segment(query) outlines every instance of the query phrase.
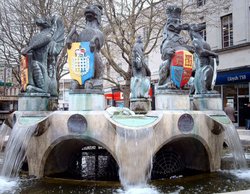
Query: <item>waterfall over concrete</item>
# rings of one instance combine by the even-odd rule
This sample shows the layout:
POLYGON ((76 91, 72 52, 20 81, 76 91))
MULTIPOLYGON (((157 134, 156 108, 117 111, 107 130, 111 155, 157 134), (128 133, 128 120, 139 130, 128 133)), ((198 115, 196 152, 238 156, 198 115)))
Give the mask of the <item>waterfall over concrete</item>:
POLYGON ((225 138, 228 145, 232 152, 234 159, 234 165, 236 169, 247 169, 247 164, 245 156, 240 140, 239 136, 236 129, 235 128, 233 124, 227 124, 229 125, 224 125, 225 131, 225 138))
POLYGON ((7 145, 5 149, 5 156, 3 166, 1 172, 1 176, 10 177, 15 177, 17 176, 20 169, 25 158, 25 152, 27 148, 29 141, 37 126, 37 125, 28 126, 22 125, 18 125, 18 121, 14 126, 9 137, 7 145))
POLYGON ((1 125, 0 130, 0 152, 3 150, 4 144, 7 140, 8 139, 8 135, 10 134, 8 134, 10 130, 10 127, 9 126, 5 124, 5 122, 1 125))
POLYGON ((145 185, 150 178, 152 166, 153 144, 153 128, 137 129, 127 129, 118 127, 117 132, 118 134, 116 140, 116 153, 119 159, 118 162, 120 168, 119 173, 120 180, 122 184, 126 189, 133 185, 145 185))

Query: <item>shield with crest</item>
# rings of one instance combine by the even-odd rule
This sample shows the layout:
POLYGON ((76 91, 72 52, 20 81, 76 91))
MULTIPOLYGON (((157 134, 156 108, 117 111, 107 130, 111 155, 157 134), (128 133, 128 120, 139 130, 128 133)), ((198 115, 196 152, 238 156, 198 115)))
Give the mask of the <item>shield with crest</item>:
POLYGON ((193 64, 193 55, 189 51, 183 50, 177 50, 172 58, 170 69, 171 73, 171 79, 176 87, 181 88, 183 88, 188 82, 192 74, 193 64))
POLYGON ((89 42, 74 42, 76 43, 72 43, 72 45, 71 49, 68 49, 68 60, 70 75, 72 79, 77 80, 80 85, 82 85, 84 84, 86 80, 91 79, 94 75, 94 53, 93 53, 90 51, 89 42))
POLYGON ((20 71, 21 77, 21 91, 26 91, 27 86, 29 82, 28 69, 28 55, 21 55, 20 71))

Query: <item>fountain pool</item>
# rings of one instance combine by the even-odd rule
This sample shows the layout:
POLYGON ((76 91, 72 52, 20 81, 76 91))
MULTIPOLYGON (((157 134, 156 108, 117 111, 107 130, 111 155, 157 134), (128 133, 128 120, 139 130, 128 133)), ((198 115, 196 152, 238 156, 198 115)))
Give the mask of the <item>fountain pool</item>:
POLYGON ((140 186, 129 188, 125 191, 122 188, 119 182, 111 182, 85 181, 69 180, 45 178, 41 179, 33 179, 21 178, 13 180, 8 180, 2 177, 0 179, 0 193, 17 193, 24 194, 45 193, 49 194, 56 193, 60 193, 69 194, 73 193, 96 194, 156 194, 175 193, 173 194, 181 193, 220 193, 233 191, 237 191, 246 189, 250 189, 250 170, 239 171, 231 170, 229 171, 220 171, 213 173, 208 173, 190 176, 186 177, 178 176, 173 176, 169 179, 164 179, 155 181, 151 181, 147 186, 140 186))

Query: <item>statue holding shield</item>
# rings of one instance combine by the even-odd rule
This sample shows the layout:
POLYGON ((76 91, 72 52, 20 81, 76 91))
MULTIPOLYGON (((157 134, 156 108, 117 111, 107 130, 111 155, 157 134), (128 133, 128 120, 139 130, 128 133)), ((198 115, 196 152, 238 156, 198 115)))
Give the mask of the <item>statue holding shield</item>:
POLYGON ((181 88, 185 86, 191 76, 192 70, 193 57, 192 55, 193 49, 191 46, 187 45, 184 39, 179 33, 183 30, 188 30, 189 26, 188 24, 182 24, 180 19, 181 17, 181 9, 175 5, 167 6, 166 14, 167 12, 167 21, 164 27, 163 34, 163 39, 160 50, 161 52, 161 57, 163 61, 159 69, 159 76, 158 89, 166 89, 181 88))
POLYGON ((22 49, 21 68, 22 92, 27 93, 40 93, 47 94, 51 96, 58 96, 57 90, 56 69, 56 65, 57 57, 61 51, 64 46, 64 25, 60 17, 53 16, 51 17, 41 17, 36 20, 36 25, 40 28, 40 32, 34 35, 31 39, 29 45, 22 49))
POLYGON ((102 91, 103 87, 103 83, 102 76, 103 78, 104 65, 101 58, 100 50, 104 43, 104 35, 100 30, 102 10, 102 7, 98 5, 90 5, 85 8, 84 16, 85 14, 86 23, 85 28, 78 34, 75 27, 71 30, 68 36, 67 40, 68 50, 68 62, 71 76, 73 80, 71 89, 90 89, 95 90, 102 91))

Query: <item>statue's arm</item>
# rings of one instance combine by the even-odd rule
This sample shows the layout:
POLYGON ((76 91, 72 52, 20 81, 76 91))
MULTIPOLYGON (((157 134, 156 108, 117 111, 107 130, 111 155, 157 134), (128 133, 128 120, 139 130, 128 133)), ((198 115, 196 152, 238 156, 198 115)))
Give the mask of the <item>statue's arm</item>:
POLYGON ((144 64, 146 71, 146 76, 150 76, 149 77, 151 76, 151 72, 147 64, 145 62, 144 64))
POLYGON ((75 24, 69 33, 66 40, 66 44, 69 50, 71 47, 71 45, 73 42, 77 42, 79 37, 79 36, 76 30, 76 28, 75 24))
POLYGON ((206 49, 202 49, 201 56, 204 57, 202 56, 206 57, 210 56, 215 58, 219 57, 217 56, 219 55, 214 52, 206 49))
POLYGON ((94 52, 95 50, 99 51, 103 45, 104 43, 104 37, 102 33, 95 35, 90 41, 90 48, 91 52, 94 52))
POLYGON ((30 45, 25 48, 22 49, 21 53, 24 55, 31 51, 31 50, 35 50, 39 48, 43 47, 50 43, 52 40, 51 36, 47 35, 45 37, 44 35, 41 39, 39 36, 35 38, 33 38, 33 41, 31 41, 30 45))

